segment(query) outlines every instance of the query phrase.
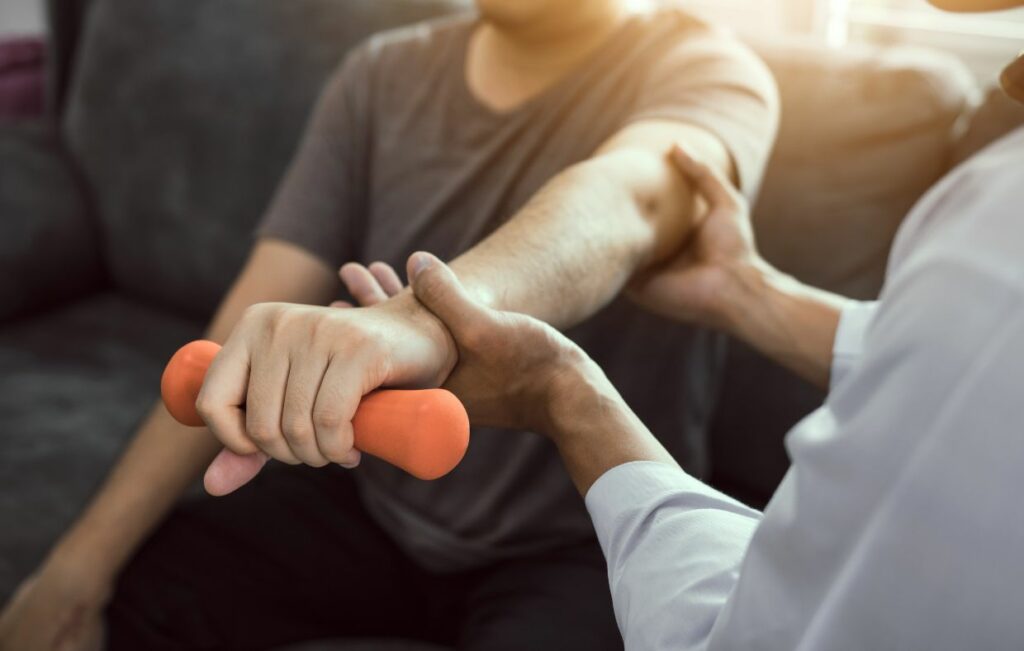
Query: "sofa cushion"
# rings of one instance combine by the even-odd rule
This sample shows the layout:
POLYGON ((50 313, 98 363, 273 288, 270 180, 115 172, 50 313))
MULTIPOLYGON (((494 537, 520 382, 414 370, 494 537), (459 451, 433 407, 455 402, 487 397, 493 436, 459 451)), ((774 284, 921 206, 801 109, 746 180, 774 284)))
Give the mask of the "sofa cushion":
POLYGON ((215 2, 203 0, 92 0, 81 41, 64 124, 67 141, 95 190, 108 264, 114 285, 137 296, 201 316, 208 315, 228 287, 252 242, 252 231, 295 148, 308 113, 323 81, 349 48, 374 31, 433 16, 463 5, 455 0, 230 0, 215 2))
POLYGON ((764 44, 758 48, 778 80, 782 102, 782 121, 778 140, 754 214, 759 244, 765 256, 782 269, 811 284, 859 298, 875 297, 880 287, 891 241, 900 222, 915 202, 949 167, 959 122, 976 94, 975 82, 963 64, 953 57, 929 50, 906 48, 828 50, 820 47, 764 44))
POLYGON ((118 451, 158 396, 159 379, 164 363, 177 346, 201 333, 200 325, 111 295, 100 295, 43 315, 0 327, 0 419, 4 429, 0 441, 0 523, 4 523, 0 544, 0 603, 4 603, 19 581, 35 568, 53 542, 79 512, 109 468, 118 451))
POLYGON ((96 225, 89 210, 87 195, 51 125, 37 122, 21 122, 17 124, 0 125, 0 216, 4 235, 0 240, 0 321, 54 304, 96 289, 103 281, 96 225))

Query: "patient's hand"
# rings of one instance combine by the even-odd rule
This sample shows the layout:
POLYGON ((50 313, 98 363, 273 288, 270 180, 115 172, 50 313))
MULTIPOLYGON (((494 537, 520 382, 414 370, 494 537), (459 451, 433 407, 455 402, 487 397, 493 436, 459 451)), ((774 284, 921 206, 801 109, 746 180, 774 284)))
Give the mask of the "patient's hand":
POLYGON ((103 646, 104 628, 102 615, 111 590, 111 585, 91 572, 91 568, 63 563, 57 555, 53 555, 35 575, 26 579, 0 613, 0 651, 99 651, 103 646))
POLYGON ((766 266, 757 253, 748 209, 745 200, 717 170, 693 159, 677 145, 670 155, 678 169, 691 181, 700 196, 707 202, 708 208, 702 220, 696 223, 685 247, 669 262, 636 277, 626 292, 635 302, 652 311, 674 319, 720 328, 727 327, 725 299, 735 293, 737 283, 745 282, 749 270, 766 266))
POLYGON ((331 308, 277 303, 256 304, 247 310, 210 368, 195 406, 221 444, 235 453, 245 455, 261 452, 290 464, 302 463, 319 467, 331 462, 351 467, 359 463, 359 452, 353 448, 352 418, 363 395, 381 386, 423 388, 442 384, 457 360, 454 344, 442 324, 408 293, 363 309, 340 310, 331 308))
MULTIPOLYGON (((418 253, 410 257, 408 269, 415 297, 447 326, 458 347, 458 363, 445 385, 463 401, 474 424, 531 430, 550 434, 553 403, 563 398, 573 385, 587 383, 587 377, 604 384, 603 374, 578 346, 547 324, 526 315, 489 309, 475 302, 464 289, 452 271, 433 255, 418 253)), ((351 293, 362 305, 375 304, 400 291, 403 287, 397 275, 389 266, 378 262, 367 268, 353 263, 343 267, 339 273, 351 293)))

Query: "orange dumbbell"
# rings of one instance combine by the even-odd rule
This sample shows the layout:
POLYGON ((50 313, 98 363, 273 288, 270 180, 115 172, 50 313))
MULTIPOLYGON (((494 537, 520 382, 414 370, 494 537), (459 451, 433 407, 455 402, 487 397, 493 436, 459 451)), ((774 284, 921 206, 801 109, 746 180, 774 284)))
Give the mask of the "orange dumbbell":
MULTIPOLYGON (((464 407, 454 394, 442 389, 420 390, 379 390, 364 396, 353 418, 354 444, 356 449, 384 460, 421 479, 436 479, 450 472, 463 458, 469 442, 469 420, 464 407)), ((202 340, 189 343, 176 352, 167 365, 161 380, 161 391, 164 403, 172 416, 184 425, 200 426, 204 424, 196 410, 195 403, 209 366, 220 349, 217 343, 202 340)), ((258 471, 265 459, 261 459, 252 474, 258 471)), ((212 472, 221 457, 210 466, 212 472)))

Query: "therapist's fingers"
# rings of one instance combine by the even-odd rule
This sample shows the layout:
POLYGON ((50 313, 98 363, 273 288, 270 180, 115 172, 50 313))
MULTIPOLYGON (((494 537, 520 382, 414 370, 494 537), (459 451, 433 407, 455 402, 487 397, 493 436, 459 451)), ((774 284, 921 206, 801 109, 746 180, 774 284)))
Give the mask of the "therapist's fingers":
POLYGON ((353 263, 347 263, 340 268, 339 276, 349 292, 361 307, 368 307, 384 301, 389 297, 376 277, 363 264, 353 263))
POLYGON ((476 301, 465 288, 451 269, 434 255, 424 252, 416 252, 409 259, 408 265, 410 282, 415 296, 421 304, 443 322, 460 348, 470 348, 489 332, 497 329, 494 313, 476 301))
POLYGON ((744 204, 743 198, 721 171, 698 160, 689 155, 681 146, 675 145, 671 152, 670 157, 679 170, 694 183, 698 191, 709 203, 712 209, 741 209, 744 204))

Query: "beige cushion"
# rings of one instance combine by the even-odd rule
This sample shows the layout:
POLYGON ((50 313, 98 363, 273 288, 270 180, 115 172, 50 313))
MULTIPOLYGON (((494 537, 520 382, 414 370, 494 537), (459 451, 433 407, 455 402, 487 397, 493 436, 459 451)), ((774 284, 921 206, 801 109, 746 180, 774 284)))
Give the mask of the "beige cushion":
POLYGON ((958 60, 934 51, 907 48, 831 50, 818 47, 764 45, 758 48, 777 78, 782 99, 782 119, 779 138, 754 215, 761 250, 771 262, 809 283, 856 297, 873 297, 880 287, 890 244, 898 225, 916 200, 945 173, 952 156, 958 121, 971 104, 976 92, 972 77, 958 60))

